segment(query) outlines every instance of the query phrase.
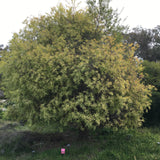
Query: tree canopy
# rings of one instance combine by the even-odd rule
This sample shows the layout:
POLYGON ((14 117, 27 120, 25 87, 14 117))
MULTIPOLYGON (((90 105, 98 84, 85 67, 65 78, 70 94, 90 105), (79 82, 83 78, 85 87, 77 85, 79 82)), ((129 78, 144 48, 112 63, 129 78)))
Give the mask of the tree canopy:
POLYGON ((127 35, 127 39, 129 43, 137 43, 139 46, 138 50, 135 53, 135 55, 139 57, 144 59, 145 60, 152 61, 156 61, 160 60, 160 26, 158 26, 153 29, 135 28, 127 35))
MULTIPOLYGON (((25 119, 31 124, 43 123, 48 124, 57 124, 59 129, 62 130, 66 127, 71 126, 83 130, 95 129, 98 127, 110 126, 111 127, 136 127, 142 124, 143 119, 142 117, 144 110, 148 110, 150 103, 151 86, 145 86, 142 82, 143 75, 140 61, 134 57, 135 48, 131 45, 120 42, 119 36, 121 32, 119 25, 116 31, 115 23, 112 22, 114 18, 108 16, 115 16, 110 10, 106 10, 105 14, 100 12, 101 17, 98 28, 95 19, 99 15, 98 8, 89 8, 85 10, 73 11, 72 7, 67 9, 60 4, 57 8, 53 8, 50 14, 45 15, 38 18, 33 18, 25 21, 26 27, 17 34, 14 34, 13 38, 10 42, 9 50, 2 56, 1 71, 3 74, 3 86, 6 96, 12 104, 8 110, 8 115, 17 119, 25 119), (106 25, 105 20, 108 24, 106 25), (110 19, 111 23, 108 22, 110 19)), ((90 0, 88 5, 92 5, 90 0)))

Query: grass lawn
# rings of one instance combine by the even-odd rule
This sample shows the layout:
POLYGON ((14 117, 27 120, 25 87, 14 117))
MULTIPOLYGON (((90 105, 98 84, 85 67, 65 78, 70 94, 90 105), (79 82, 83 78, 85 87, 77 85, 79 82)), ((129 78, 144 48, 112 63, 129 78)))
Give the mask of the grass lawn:
POLYGON ((145 128, 142 129, 125 131, 123 130, 115 131, 108 129, 103 129, 91 134, 83 139, 79 138, 77 132, 73 131, 68 131, 64 133, 60 134, 46 133, 37 133, 29 131, 27 128, 16 123, 0 122, 0 160, 160 160, 160 129, 156 128, 149 129, 145 128), (63 157, 60 153, 60 150, 63 146, 66 148, 66 153, 63 157), (67 147, 66 144, 70 144, 69 150, 67 147))

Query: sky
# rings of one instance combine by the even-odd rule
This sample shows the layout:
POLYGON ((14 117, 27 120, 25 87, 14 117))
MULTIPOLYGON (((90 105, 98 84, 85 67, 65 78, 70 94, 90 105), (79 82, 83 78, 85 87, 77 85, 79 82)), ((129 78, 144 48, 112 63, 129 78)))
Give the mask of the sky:
MULTIPOLYGON (((43 15, 46 13, 49 13, 51 8, 55 6, 59 3, 62 2, 64 5, 65 0, 0 0, 0 21, 1 19, 0 28, 0 44, 8 45, 7 44, 10 39, 12 39, 13 32, 20 32, 18 31, 24 27, 22 23, 27 17, 43 15)), ((160 5, 160 0, 112 0, 111 5, 114 9, 118 9, 119 14, 121 11, 120 17, 123 19, 127 19, 122 23, 129 26, 131 27, 129 28, 133 28, 139 26, 140 26, 144 28, 153 28, 160 24, 160 17, 159 19, 160 11, 159 7, 160 5)), ((85 6, 85 0, 80 0, 82 1, 81 6, 85 6)))

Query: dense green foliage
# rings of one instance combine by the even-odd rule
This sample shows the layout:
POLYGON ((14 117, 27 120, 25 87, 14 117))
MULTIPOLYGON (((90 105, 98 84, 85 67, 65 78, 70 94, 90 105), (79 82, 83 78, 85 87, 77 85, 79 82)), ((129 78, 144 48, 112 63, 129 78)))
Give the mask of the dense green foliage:
POLYGON ((8 115, 14 119, 25 120, 32 125, 37 123, 58 125, 57 129, 62 130, 68 126, 77 128, 81 130, 88 130, 106 126, 115 127, 135 127, 140 126, 143 120, 142 116, 144 111, 149 109, 150 101, 149 97, 151 92, 152 87, 146 86, 141 82, 143 75, 141 66, 138 59, 134 58, 134 54, 135 48, 129 45, 118 42, 120 39, 111 32, 114 28, 115 24, 110 23, 110 37, 106 31, 106 23, 102 24, 107 16, 111 16, 112 12, 106 13, 99 23, 99 27, 97 27, 97 22, 94 21, 97 14, 93 15, 91 10, 75 11, 73 7, 66 9, 61 5, 57 8, 53 8, 50 14, 25 21, 26 27, 17 34, 14 34, 13 38, 10 42, 9 50, 3 55, 1 65, 1 72, 3 72, 3 85, 6 97, 9 99, 11 105, 8 110, 8 115))
POLYGON ((152 85, 156 87, 156 90, 153 90, 152 96, 152 100, 151 109, 147 114, 145 114, 146 123, 144 124, 149 125, 159 125, 160 123, 160 107, 159 109, 160 103, 160 63, 158 62, 154 62, 144 61, 143 63, 145 76, 144 79, 145 83, 148 84, 152 85))
POLYGON ((139 46, 138 50, 136 50, 135 55, 142 58, 142 59, 146 61, 143 62, 144 69, 144 73, 145 75, 144 80, 145 84, 149 84, 154 86, 158 89, 152 92, 152 100, 151 109, 148 113, 144 115, 145 119, 145 125, 159 125, 160 121, 160 111, 159 107, 160 103, 160 72, 160 62, 159 64, 160 56, 160 27, 158 26, 152 29, 136 28, 134 28, 127 36, 127 41, 131 43, 138 44, 139 46))
POLYGON ((160 69, 160 62, 156 61, 158 62, 155 62, 143 61, 143 63, 142 63, 144 67, 144 73, 146 74, 144 80, 146 84, 150 84, 156 87, 157 91, 160 91, 160 71, 159 73, 160 69))

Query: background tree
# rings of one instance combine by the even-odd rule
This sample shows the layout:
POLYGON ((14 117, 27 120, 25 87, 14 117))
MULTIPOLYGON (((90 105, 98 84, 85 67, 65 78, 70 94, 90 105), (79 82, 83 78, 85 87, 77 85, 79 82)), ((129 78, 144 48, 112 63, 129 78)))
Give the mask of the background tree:
POLYGON ((152 28, 152 33, 154 38, 153 39, 153 44, 152 47, 153 45, 152 49, 153 61, 159 61, 160 59, 160 26, 155 27, 153 30, 152 28))
POLYGON ((130 43, 137 43, 139 46, 138 50, 135 53, 135 55, 139 57, 145 59, 143 60, 154 61, 160 60, 160 28, 159 26, 158 26, 153 29, 135 28, 127 35, 127 41, 130 43))
POLYGON ((3 44, 0 45, 0 50, 4 49, 3 48, 3 44))
MULTIPOLYGON (((8 46, 4 47, 4 45, 2 43, 0 46, 0 61, 1 63, 1 58, 4 53, 8 48, 8 46)), ((0 99, 4 99, 5 98, 2 90, 0 88, 0 99)), ((1 72, 0 77, 0 82, 1 82, 2 74, 1 72)), ((1 87, 1 84, 0 85, 1 87)))
POLYGON ((144 78, 145 83, 148 84, 155 86, 157 89, 158 90, 153 90, 152 95, 152 99, 151 110, 147 113, 144 115, 146 120, 145 125, 159 125, 160 119, 159 117, 160 113, 159 107, 160 101, 160 88, 159 84, 160 74, 159 75, 160 67, 159 63, 160 57, 160 27, 158 26, 153 29, 149 29, 137 28, 133 29, 133 31, 129 33, 128 37, 128 41, 133 43, 137 43, 139 44, 139 48, 138 49, 135 53, 135 55, 144 59, 145 61, 143 62, 144 70, 145 77, 144 78))
POLYGON ((0 58, 2 55, 2 53, 4 49, 4 45, 2 43, 0 46, 0 58))
POLYGON ((25 21, 26 27, 17 34, 14 34, 12 41, 11 39, 9 49, 2 58, 1 69, 3 73, 3 84, 6 96, 14 105, 10 106, 7 114, 16 119, 23 119, 27 120, 29 124, 46 124, 57 125, 61 131, 66 127, 71 126, 81 130, 93 130, 99 127, 109 126, 114 127, 135 127, 140 126, 143 120, 142 116, 144 111, 148 109, 150 102, 149 98, 152 88, 141 83, 142 72, 140 64, 138 59, 134 58, 134 53, 135 49, 130 45, 118 43, 116 37, 106 34, 106 31, 97 26, 89 10, 77 11, 73 13, 72 7, 67 9, 60 5, 56 8, 53 8, 50 14, 38 18, 34 18, 25 21))
POLYGON ((113 9, 110 5, 111 0, 87 0, 89 14, 91 15, 95 25, 96 25, 95 35, 99 37, 103 37, 103 35, 111 35, 115 37, 116 37, 116 41, 119 42, 121 41, 123 37, 122 34, 123 33, 127 30, 127 27, 122 25, 121 24, 121 18, 120 20, 119 15, 117 11, 118 10, 113 10, 113 9))

